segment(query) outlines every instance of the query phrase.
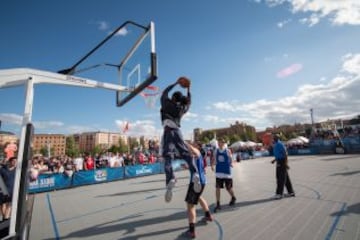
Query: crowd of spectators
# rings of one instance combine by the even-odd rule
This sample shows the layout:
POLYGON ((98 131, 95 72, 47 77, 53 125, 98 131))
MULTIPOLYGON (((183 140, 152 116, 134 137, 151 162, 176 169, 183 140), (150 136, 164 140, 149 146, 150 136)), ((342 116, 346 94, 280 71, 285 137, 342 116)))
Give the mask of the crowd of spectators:
POLYGON ((319 139, 324 140, 329 140, 341 138, 350 137, 356 137, 360 136, 360 126, 347 126, 342 129, 337 129, 337 131, 332 130, 328 130, 320 129, 316 130, 310 137, 311 140, 319 139))
POLYGON ((5 221, 9 219, 11 214, 12 202, 13 189, 14 189, 15 174, 17 163, 17 144, 14 142, 6 143, 3 149, 4 155, 0 162, 0 211, 2 219, 1 221, 5 221))
POLYGON ((37 179, 39 174, 45 174, 62 173, 70 177, 72 176, 74 172, 81 171, 85 171, 104 168, 113 168, 126 166, 130 165, 145 164, 151 164, 160 160, 154 153, 145 153, 141 151, 136 151, 132 154, 126 154, 107 152, 100 154, 95 154, 94 156, 90 154, 80 154, 76 157, 62 156, 55 156, 48 158, 41 155, 35 155, 31 161, 30 174, 30 178, 33 180, 37 179))

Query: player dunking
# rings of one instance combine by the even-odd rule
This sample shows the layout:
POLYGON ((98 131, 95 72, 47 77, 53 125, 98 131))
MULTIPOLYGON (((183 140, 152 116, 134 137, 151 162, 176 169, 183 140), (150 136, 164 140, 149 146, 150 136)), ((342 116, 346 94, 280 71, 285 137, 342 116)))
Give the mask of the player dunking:
POLYGON ((201 192, 201 186, 195 165, 193 161, 192 155, 184 141, 180 128, 181 127, 180 123, 183 116, 189 109, 191 104, 190 83, 189 79, 185 77, 180 77, 176 82, 168 86, 163 92, 161 98, 161 119, 164 130, 162 138, 162 150, 161 154, 164 159, 165 172, 166 176, 166 186, 165 201, 170 202, 172 198, 172 190, 175 185, 176 181, 172 166, 172 160, 176 158, 183 159, 187 162, 190 172, 193 177, 192 181, 194 182, 194 192, 201 192), (182 87, 187 89, 187 96, 185 96, 179 91, 174 92, 170 100, 168 96, 169 92, 178 84, 182 87))

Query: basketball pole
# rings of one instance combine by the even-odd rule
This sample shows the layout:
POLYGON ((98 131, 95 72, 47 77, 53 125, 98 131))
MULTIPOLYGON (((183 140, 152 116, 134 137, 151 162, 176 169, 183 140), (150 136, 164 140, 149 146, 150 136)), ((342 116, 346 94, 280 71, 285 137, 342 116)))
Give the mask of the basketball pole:
POLYGON ((17 236, 19 229, 16 229, 17 221, 22 220, 17 218, 18 206, 20 206, 19 199, 19 194, 22 169, 25 146, 26 126, 31 123, 33 106, 34 92, 34 88, 35 84, 41 84, 41 83, 73 86, 77 87, 96 88, 101 88, 116 91, 126 91, 126 87, 119 85, 94 81, 94 80, 55 73, 51 72, 25 68, 16 68, 12 69, 0 70, 0 88, 9 88, 24 85, 25 87, 25 104, 24 113, 21 126, 19 148, 17 158, 17 166, 15 171, 14 188, 12 202, 13 202, 10 221, 9 232, 9 237, 13 237, 17 236))
POLYGON ((13 202, 12 206, 10 222, 9 231, 9 236, 16 236, 17 214, 19 204, 23 204, 18 202, 19 198, 20 180, 22 171, 21 167, 23 163, 23 156, 25 147, 25 143, 26 127, 28 123, 31 123, 34 91, 34 82, 32 77, 29 77, 25 84, 26 91, 25 92, 25 103, 24 116, 22 122, 20 139, 19 148, 17 159, 17 164, 15 172, 15 177, 13 195, 12 202, 13 202))

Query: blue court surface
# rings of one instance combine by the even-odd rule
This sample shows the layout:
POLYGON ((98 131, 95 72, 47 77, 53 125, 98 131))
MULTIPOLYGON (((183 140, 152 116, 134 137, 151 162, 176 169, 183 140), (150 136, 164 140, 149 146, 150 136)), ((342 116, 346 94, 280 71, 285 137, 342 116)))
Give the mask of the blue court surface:
MULTIPOLYGON (((233 169, 234 189, 237 199, 235 206, 229 207, 230 198, 226 190, 221 190, 222 210, 214 214, 214 221, 207 224, 200 222, 196 225, 197 239, 226 240, 232 239, 251 240, 261 239, 272 240, 301 240, 360 239, 360 155, 319 155, 315 156, 289 156, 290 168, 289 172, 296 194, 295 198, 272 199, 276 187, 275 174, 275 166, 270 163, 272 158, 267 157, 243 161, 235 164, 233 169)), ((186 239, 184 233, 188 228, 185 204, 184 200, 189 180, 188 170, 177 172, 178 181, 174 191, 173 199, 169 204, 164 201, 165 186, 163 174, 142 177, 57 191, 41 193, 35 195, 30 235, 30 240, 51 239, 158 239, 186 239)), ((208 184, 203 194, 212 209, 215 203, 215 174, 207 167, 208 184)), ((198 205, 198 220, 202 219, 203 213, 198 205)))

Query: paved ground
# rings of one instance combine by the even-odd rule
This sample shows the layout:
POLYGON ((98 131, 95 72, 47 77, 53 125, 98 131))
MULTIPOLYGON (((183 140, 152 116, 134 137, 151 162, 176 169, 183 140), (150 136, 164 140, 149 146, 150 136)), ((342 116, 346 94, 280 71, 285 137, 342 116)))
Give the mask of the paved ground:
MULTIPOLYGON (((318 239, 322 240, 335 239, 360 239, 360 155, 329 155, 325 156, 290 156, 290 174, 296 193, 296 197, 279 200, 271 200, 275 188, 274 165, 269 164, 271 157, 244 161, 234 167, 234 188, 237 198, 236 207, 228 207, 229 195, 222 190, 223 210, 214 215, 216 220, 206 225, 199 223, 196 227, 197 239, 217 240, 240 239, 244 240, 267 239, 279 240, 300 239, 307 240, 318 239)), ((162 239, 185 239, 182 234, 187 230, 187 222, 184 199, 188 181, 188 171, 177 172, 179 180, 171 203, 164 203, 164 175, 157 175, 127 180, 38 194, 35 198, 30 236, 30 240, 51 239, 162 239)), ((208 185, 203 194, 212 208, 215 202, 214 174, 208 169, 208 185)), ((203 216, 199 206, 198 218, 203 216)))

